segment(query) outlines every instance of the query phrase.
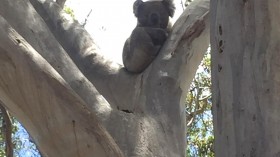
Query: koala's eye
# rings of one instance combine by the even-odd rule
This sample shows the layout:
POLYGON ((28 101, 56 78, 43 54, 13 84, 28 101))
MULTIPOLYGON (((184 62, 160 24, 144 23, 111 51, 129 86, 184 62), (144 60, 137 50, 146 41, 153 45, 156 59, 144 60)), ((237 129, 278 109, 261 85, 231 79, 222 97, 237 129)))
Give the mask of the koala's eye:
POLYGON ((160 19, 160 15, 157 13, 154 13, 150 14, 149 20, 152 27, 153 26, 158 26, 159 24, 160 19))

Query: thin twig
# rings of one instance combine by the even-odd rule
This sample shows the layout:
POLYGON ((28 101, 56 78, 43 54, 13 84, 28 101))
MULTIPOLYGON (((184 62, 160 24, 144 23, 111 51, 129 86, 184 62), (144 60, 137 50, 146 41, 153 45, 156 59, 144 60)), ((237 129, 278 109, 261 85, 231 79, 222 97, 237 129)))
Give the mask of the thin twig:
POLYGON ((84 23, 82 25, 84 28, 90 15, 92 11, 92 8, 85 19, 84 23))
POLYGON ((183 4, 183 0, 181 0, 182 9, 185 10, 185 5, 183 4))

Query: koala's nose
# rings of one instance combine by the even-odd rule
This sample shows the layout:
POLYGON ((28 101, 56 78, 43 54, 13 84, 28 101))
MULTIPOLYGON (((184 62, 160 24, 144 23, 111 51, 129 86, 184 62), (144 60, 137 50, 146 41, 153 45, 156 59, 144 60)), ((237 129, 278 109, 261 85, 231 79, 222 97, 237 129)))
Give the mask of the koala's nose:
POLYGON ((150 18, 150 22, 152 26, 158 26, 159 25, 160 15, 157 13, 153 13, 151 14, 149 20, 150 18))

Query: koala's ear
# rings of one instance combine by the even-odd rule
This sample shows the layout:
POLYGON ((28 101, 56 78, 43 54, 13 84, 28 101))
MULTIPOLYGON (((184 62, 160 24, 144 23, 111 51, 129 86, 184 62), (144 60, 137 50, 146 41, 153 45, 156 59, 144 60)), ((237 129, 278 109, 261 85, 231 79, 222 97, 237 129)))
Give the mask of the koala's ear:
POLYGON ((175 10, 176 9, 174 4, 173 0, 162 0, 163 5, 165 6, 169 13, 169 16, 172 17, 174 16, 175 10))
POLYGON ((138 17, 139 10, 140 6, 144 3, 142 0, 136 0, 133 5, 133 12, 136 17, 138 17))

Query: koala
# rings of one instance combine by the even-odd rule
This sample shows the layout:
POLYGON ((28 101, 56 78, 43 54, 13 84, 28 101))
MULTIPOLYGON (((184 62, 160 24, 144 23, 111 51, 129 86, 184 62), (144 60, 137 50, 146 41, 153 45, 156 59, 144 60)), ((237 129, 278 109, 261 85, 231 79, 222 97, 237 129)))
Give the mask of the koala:
POLYGON ((157 55, 160 49, 166 40, 171 29, 171 24, 169 21, 169 17, 173 17, 175 11, 175 7, 173 1, 174 0, 152 0, 145 2, 141 0, 136 0, 133 6, 133 10, 134 14, 137 19, 137 25, 132 32, 130 36, 126 41, 124 45, 122 57, 124 66, 127 71, 134 73, 140 73, 144 71, 154 59, 157 55))

